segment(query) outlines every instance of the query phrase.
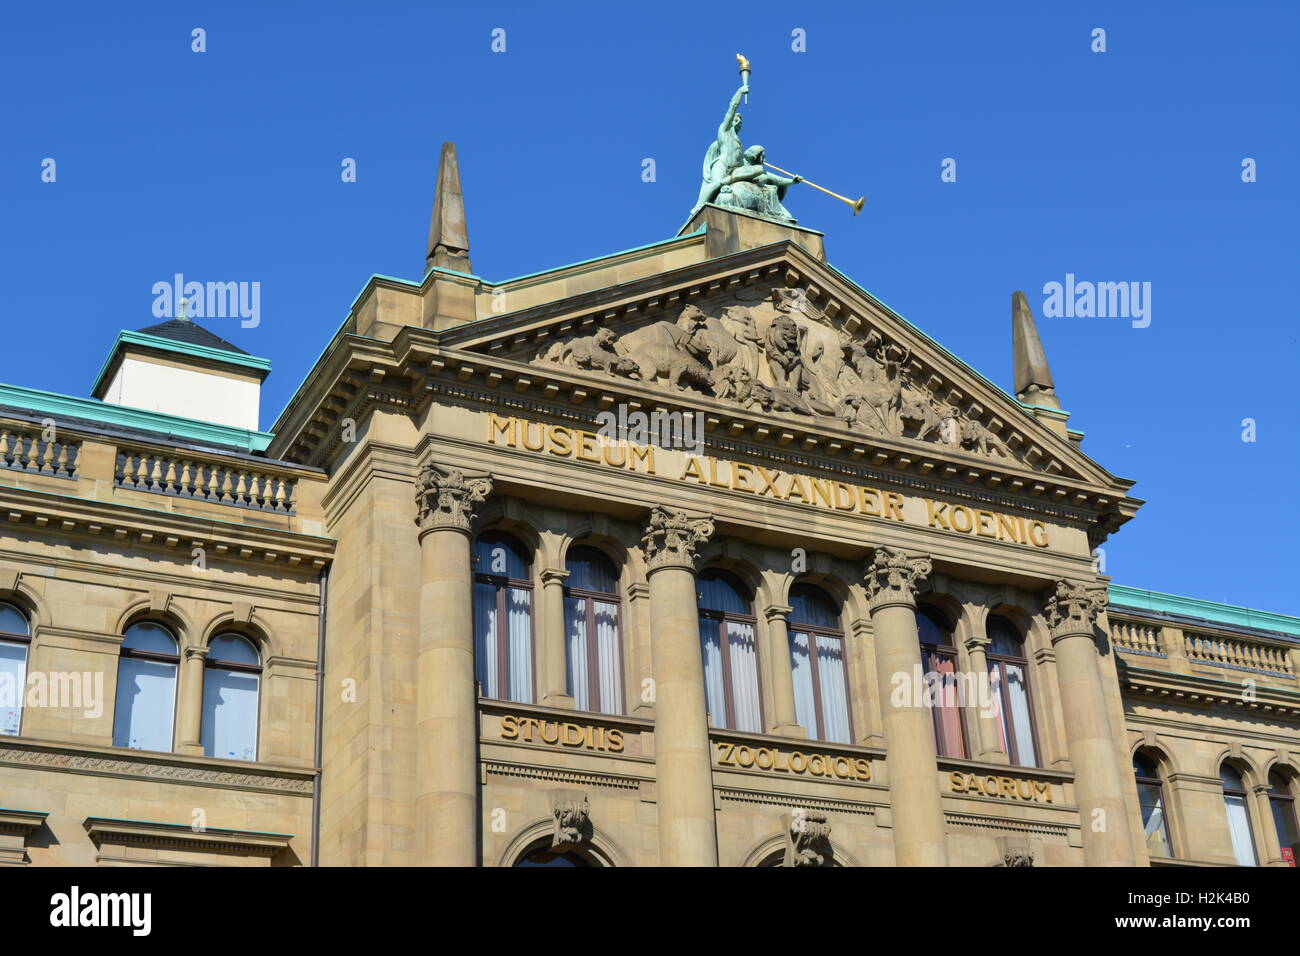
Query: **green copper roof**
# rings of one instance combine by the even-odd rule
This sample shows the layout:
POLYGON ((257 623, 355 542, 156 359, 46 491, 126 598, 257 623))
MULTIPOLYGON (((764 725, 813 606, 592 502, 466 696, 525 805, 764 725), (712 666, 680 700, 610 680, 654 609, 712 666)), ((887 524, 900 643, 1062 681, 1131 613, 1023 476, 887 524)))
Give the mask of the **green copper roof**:
POLYGON ((238 448, 248 452, 265 451, 272 438, 272 434, 185 418, 164 413, 111 404, 96 399, 71 396, 18 386, 0 384, 0 405, 15 407, 53 418, 57 421, 59 417, 85 420, 106 426, 153 432, 190 442, 238 448))
POLYGON ((270 372, 271 364, 269 360, 240 352, 234 352, 147 333, 123 330, 118 335, 92 386, 91 393, 97 394, 116 356, 125 346, 134 345, 236 366, 253 371, 263 378, 270 372))
POLYGON ((1214 623, 1272 631, 1300 636, 1300 617, 1240 607, 1181 596, 1111 584, 1108 589, 1111 604, 1141 610, 1203 619, 1214 623))

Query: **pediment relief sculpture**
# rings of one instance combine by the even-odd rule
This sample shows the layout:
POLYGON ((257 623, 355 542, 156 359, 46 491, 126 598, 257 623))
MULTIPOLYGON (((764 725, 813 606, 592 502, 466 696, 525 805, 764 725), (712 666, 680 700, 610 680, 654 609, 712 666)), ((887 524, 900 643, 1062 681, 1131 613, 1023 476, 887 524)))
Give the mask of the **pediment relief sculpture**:
POLYGON ((765 413, 796 415, 842 425, 865 436, 912 439, 987 458, 1024 461, 984 420, 984 411, 959 389, 947 386, 906 348, 874 329, 842 329, 799 288, 753 286, 718 300, 682 306, 675 320, 663 319, 620 332, 607 328, 546 343, 533 357, 535 363, 561 365, 678 391, 693 391, 765 413))

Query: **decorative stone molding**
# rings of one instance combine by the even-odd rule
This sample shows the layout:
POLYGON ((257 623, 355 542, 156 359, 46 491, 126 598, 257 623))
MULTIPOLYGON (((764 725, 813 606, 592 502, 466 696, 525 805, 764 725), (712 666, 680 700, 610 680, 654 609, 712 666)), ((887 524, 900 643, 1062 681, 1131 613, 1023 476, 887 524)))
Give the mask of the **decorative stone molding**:
POLYGON ((963 646, 969 652, 980 650, 986 650, 991 644, 991 640, 986 633, 981 632, 979 633, 969 633, 963 640, 963 646))
POLYGON ((468 476, 460 469, 442 467, 430 461, 424 465, 417 476, 415 484, 415 494, 418 512, 416 521, 421 534, 432 530, 448 528, 469 534, 474 517, 474 506, 486 500, 492 489, 492 475, 468 476))
POLYGON ((592 823, 590 817, 590 805, 588 797, 582 791, 560 790, 552 793, 552 813, 554 824, 551 849, 560 852, 571 849, 590 841, 592 830, 592 823))
POLYGON ((540 576, 543 586, 549 586, 553 584, 558 584, 563 585, 569 576, 570 572, 564 569, 547 568, 540 571, 540 576))
POLYGON ((917 585, 931 574, 932 562, 927 556, 911 557, 901 551, 883 547, 877 549, 866 571, 865 579, 869 600, 869 608, 873 612, 888 606, 899 605, 915 608, 917 585))
POLYGON ((670 567, 694 570, 698 554, 698 548, 712 536, 715 526, 712 516, 693 516, 684 511, 656 504, 651 510, 648 524, 641 541, 646 554, 648 573, 670 567))
POLYGON ((274 770, 238 772, 211 763, 205 758, 202 763, 178 759, 176 755, 127 757, 116 757, 109 749, 69 748, 14 743, 0 747, 0 765, 119 777, 152 779, 166 782, 306 796, 312 792, 313 776, 309 771, 280 771, 274 770))
POLYGON ((826 813, 799 807, 793 810, 785 832, 787 838, 783 866, 790 867, 833 867, 833 850, 830 839, 831 828, 826 813))
POLYGON ((1041 859, 1041 840, 1027 838, 1020 836, 1004 836, 996 838, 998 848, 999 860, 990 866, 995 867, 1034 867, 1037 859, 1041 859))
POLYGON ((793 607, 788 605, 769 605, 764 610, 764 616, 769 621, 777 620, 788 621, 789 616, 793 611, 793 607))
POLYGON ((205 660, 209 652, 209 648, 205 646, 185 646, 182 652, 184 659, 188 661, 193 658, 197 658, 205 660))
POLYGON ((102 850, 107 846, 140 846, 157 849, 198 850, 244 856, 272 857, 288 847, 294 835, 219 828, 194 829, 191 825, 87 817, 82 824, 95 845, 102 850))
POLYGON ((48 814, 44 812, 0 808, 0 866, 27 866, 26 842, 31 835, 42 827, 48 814))
POLYGON ((1061 580, 1056 583, 1054 591, 1045 601, 1044 612, 1054 642, 1066 636, 1081 634, 1092 636, 1100 612, 1106 607, 1108 600, 1105 591, 1088 589, 1084 583, 1061 580))

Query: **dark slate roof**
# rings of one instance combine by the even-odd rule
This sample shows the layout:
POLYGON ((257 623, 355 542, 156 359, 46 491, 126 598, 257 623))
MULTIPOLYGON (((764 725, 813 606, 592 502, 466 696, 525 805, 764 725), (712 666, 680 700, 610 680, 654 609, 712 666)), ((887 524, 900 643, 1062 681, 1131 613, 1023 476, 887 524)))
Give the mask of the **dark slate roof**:
POLYGON ((186 343, 245 355, 249 353, 196 324, 192 320, 172 319, 165 322, 137 330, 138 332, 186 343))

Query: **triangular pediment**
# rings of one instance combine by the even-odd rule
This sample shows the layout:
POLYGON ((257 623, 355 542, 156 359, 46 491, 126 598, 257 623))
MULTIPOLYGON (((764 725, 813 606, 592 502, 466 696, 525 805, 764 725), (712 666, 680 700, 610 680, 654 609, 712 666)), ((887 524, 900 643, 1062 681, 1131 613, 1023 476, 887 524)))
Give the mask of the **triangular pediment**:
POLYGON ((753 419, 756 434, 826 434, 829 448, 858 442, 856 453, 954 476, 968 464, 973 474, 1009 471, 1123 489, 1130 484, 1116 479, 1009 396, 828 265, 791 242, 780 242, 670 272, 444 331, 440 345, 489 356, 502 367, 530 367, 537 376, 598 385, 607 400, 623 394, 643 408, 647 400, 700 410, 716 419, 723 409, 732 435, 753 419))

